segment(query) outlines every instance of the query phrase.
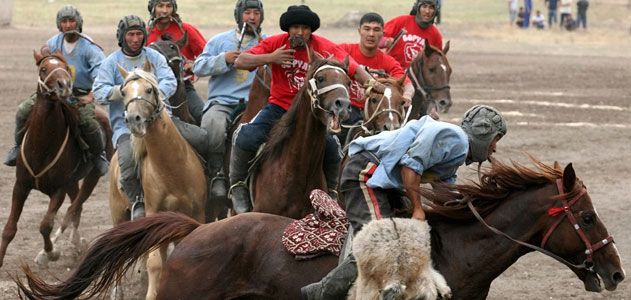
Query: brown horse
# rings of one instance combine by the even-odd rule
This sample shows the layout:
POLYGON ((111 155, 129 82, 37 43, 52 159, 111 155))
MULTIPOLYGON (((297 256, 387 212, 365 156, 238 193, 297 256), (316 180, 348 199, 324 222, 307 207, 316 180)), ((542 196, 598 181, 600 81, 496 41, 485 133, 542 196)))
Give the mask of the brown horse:
MULTIPOLYGON (((0 266, 2 266, 8 245, 16 235, 17 223, 28 195, 32 189, 36 189, 49 196, 50 200, 48 209, 40 225, 40 231, 44 240, 44 247, 35 260, 40 266, 46 266, 48 262, 57 260, 60 254, 53 244, 70 223, 71 227, 71 240, 75 247, 81 248, 81 239, 78 231, 83 203, 87 200, 100 178, 98 170, 94 169, 92 163, 81 159, 84 155, 75 137, 79 135, 79 117, 77 108, 66 102, 72 92, 72 79, 69 66, 60 52, 52 53, 45 47, 40 54, 34 51, 34 57, 39 74, 36 99, 26 125, 27 131, 23 140, 17 162, 16 179, 13 190, 11 211, 3 231, 0 249, 0 266), (51 241, 50 235, 53 228, 55 215, 62 204, 67 193, 72 202, 59 229, 51 241), (79 182, 82 178, 83 181, 79 189, 79 182)), ((106 137, 106 145, 109 158, 113 152, 111 142, 112 131, 105 117, 99 114, 99 120, 106 137)))
POLYGON ((173 72, 178 83, 177 88, 173 96, 168 99, 171 106, 173 115, 185 122, 191 124, 199 125, 199 121, 194 119, 189 110, 187 102, 185 86, 182 74, 182 63, 184 59, 179 51, 188 41, 188 35, 185 30, 181 39, 175 42, 171 40, 170 36, 163 36, 159 39, 149 45, 149 47, 159 52, 164 56, 173 72))
MULTIPOLYGON (((149 216, 160 211, 176 211, 192 217, 199 222, 205 222, 204 210, 207 194, 207 182, 201 162, 195 151, 181 135, 164 109, 165 105, 159 97, 158 86, 149 61, 145 61, 143 69, 129 72, 118 66, 119 71, 125 80, 121 88, 125 110, 126 123, 132 134, 131 142, 138 167, 145 197, 146 214, 149 216)), ((117 154, 115 155, 110 166, 110 207, 114 226, 130 219, 129 200, 119 185, 120 171, 117 154)), ((154 299, 162 264, 166 259, 166 245, 150 254, 147 260, 147 270, 149 281, 147 299, 154 299)))
MULTIPOLYGON (((509 165, 494 161, 491 168, 484 172, 480 185, 454 185, 455 192, 425 192, 430 200, 438 200, 428 212, 429 223, 432 227, 432 260, 451 288, 454 299, 485 299, 493 280, 524 255, 540 245, 540 250, 567 265, 584 284, 587 291, 600 292, 603 287, 612 292, 625 277, 619 254, 606 228, 598 216, 584 185, 576 176, 571 163, 563 170, 536 162, 537 171, 517 164, 509 165), (476 220, 475 214, 479 214, 483 222, 476 220), (493 234, 489 228, 494 228, 498 234, 493 234)), ((285 227, 294 220, 285 217, 258 213, 247 213, 214 223, 202 225, 189 218, 173 214, 163 214, 123 224, 103 234, 94 244, 72 275, 63 282, 50 285, 44 283, 25 266, 29 289, 21 282, 17 282, 26 296, 53 296, 57 299, 78 297, 85 289, 88 297, 101 293, 145 252, 158 246, 185 237, 176 247, 164 268, 158 294, 158 299, 301 299, 300 287, 319 280, 337 264, 337 257, 328 255, 305 261, 298 261, 282 246, 281 239, 285 227)))
POLYGON ((437 113, 447 113, 452 104, 450 90, 450 78, 452 70, 446 55, 449 50, 449 40, 442 50, 433 46, 426 40, 423 52, 418 55, 412 62, 406 71, 415 88, 415 92, 412 101, 411 111, 406 119, 417 119, 425 115, 429 115, 434 111, 437 113))
POLYGON ((323 169, 323 164, 326 136, 330 132, 337 132, 340 128, 340 121, 347 117, 350 102, 348 91, 350 79, 346 72, 348 65, 348 58, 341 64, 335 61, 320 58, 314 54, 303 86, 296 96, 291 107, 271 129, 268 140, 262 151, 259 164, 254 172, 251 191, 254 204, 253 211, 270 213, 298 219, 313 210, 308 195, 315 188, 326 190, 326 186, 323 169))

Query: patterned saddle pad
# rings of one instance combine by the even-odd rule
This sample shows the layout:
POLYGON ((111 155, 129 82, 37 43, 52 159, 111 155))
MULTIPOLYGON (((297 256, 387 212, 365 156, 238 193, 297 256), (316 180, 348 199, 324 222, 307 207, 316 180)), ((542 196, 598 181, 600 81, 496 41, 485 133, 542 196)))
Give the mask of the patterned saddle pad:
POLYGON ((330 253, 339 256, 348 230, 348 221, 344 212, 340 207, 335 200, 331 199, 327 193, 318 189, 311 191, 310 198, 311 202, 315 210, 315 212, 306 216, 302 219, 293 222, 285 228, 282 238, 282 243, 289 252, 296 255, 296 260, 302 260, 311 258, 330 253))

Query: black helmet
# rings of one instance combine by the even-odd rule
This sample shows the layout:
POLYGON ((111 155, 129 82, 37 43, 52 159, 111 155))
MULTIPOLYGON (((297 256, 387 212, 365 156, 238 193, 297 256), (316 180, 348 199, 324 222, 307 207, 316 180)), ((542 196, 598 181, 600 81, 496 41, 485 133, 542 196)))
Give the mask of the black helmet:
POLYGON ((242 15, 245 10, 252 8, 259 9, 260 13, 260 22, 262 23, 264 19, 264 12, 263 3, 259 0, 238 0, 235 5, 234 14, 235 21, 238 25, 240 29, 243 24, 242 15))
POLYGON ((65 18, 73 19, 77 24, 77 31, 82 32, 83 19, 80 13, 74 6, 70 5, 66 5, 61 8, 57 13, 56 20, 56 24, 59 31, 62 31, 61 25, 61 21, 65 18))
POLYGON ((422 28, 426 28, 433 24, 435 19, 439 12, 440 8, 438 5, 436 0, 416 0, 413 7, 410 12, 410 15, 417 15, 419 8, 422 4, 427 4, 433 6, 435 9, 434 15, 432 16, 431 20, 427 22, 419 21, 419 26, 422 28))
POLYGON ((152 18, 155 17, 154 14, 154 9, 156 5, 160 2, 169 2, 172 4, 173 8, 173 14, 176 14, 177 12, 177 1, 175 0, 149 0, 148 3, 148 10, 152 18))
POLYGON ((125 48, 127 46, 125 43, 125 34, 131 29, 137 29, 143 31, 144 37, 142 44, 146 44, 147 36, 147 31, 145 23, 140 17, 133 15, 129 15, 122 18, 119 22, 116 35, 117 36, 118 44, 121 48, 125 48))

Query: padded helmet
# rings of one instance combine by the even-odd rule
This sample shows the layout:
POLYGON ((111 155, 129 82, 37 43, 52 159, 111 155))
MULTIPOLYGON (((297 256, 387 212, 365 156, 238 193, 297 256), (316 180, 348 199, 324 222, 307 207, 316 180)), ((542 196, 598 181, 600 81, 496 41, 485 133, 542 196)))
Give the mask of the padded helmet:
POLYGON ((484 105, 476 105, 467 111, 464 115, 461 127, 467 134, 469 138, 469 144, 471 155, 471 162, 482 162, 487 160, 489 147, 494 138, 498 135, 504 136, 507 132, 507 128, 505 120, 498 110, 492 107, 484 105))
POLYGON ((238 0, 235 5, 234 14, 235 21, 240 29, 243 24, 242 15, 245 10, 252 8, 259 9, 260 13, 260 23, 262 23, 264 19, 264 12, 263 3, 259 0, 238 0))
POLYGON ((146 26, 144 21, 140 17, 133 15, 129 15, 122 18, 119 22, 116 35, 117 36, 118 44, 121 48, 126 48, 125 39, 125 35, 129 30, 133 29, 137 29, 143 31, 144 37, 142 44, 145 45, 147 40, 147 35, 148 37, 146 26))
POLYGON ((59 31, 62 31, 61 24, 62 20, 66 18, 73 19, 77 24, 77 31, 82 32, 83 19, 80 13, 74 6, 70 5, 66 5, 61 8, 57 13, 56 18, 56 24, 59 31))
POLYGON ((420 21, 419 26, 421 26, 421 28, 426 28, 433 24, 435 19, 439 12, 440 8, 438 5, 436 0, 416 0, 412 9, 410 12, 410 15, 417 15, 419 9, 422 4, 427 4, 433 6, 435 9, 434 15, 432 17, 430 21, 426 22, 420 21))
POLYGON ((148 10, 152 18, 155 17, 154 14, 154 9, 156 5, 160 2, 169 2, 172 4, 173 8, 173 14, 175 15, 177 12, 177 1, 175 0, 149 0, 148 3, 148 10))

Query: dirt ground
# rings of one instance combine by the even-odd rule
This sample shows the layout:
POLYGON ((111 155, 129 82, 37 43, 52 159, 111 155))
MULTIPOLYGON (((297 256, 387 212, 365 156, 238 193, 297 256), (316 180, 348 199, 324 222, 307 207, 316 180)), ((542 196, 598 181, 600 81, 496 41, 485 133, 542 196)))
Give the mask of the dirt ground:
MULTIPOLYGON (((481 36, 468 34, 473 31, 446 25, 440 29, 451 41, 450 62, 454 70, 451 86, 454 106, 442 119, 454 122, 472 105, 482 103, 497 106, 508 119, 509 133, 499 144, 497 157, 526 162, 525 151, 546 162, 572 163, 587 187, 601 218, 614 236, 623 261, 628 263, 631 257, 631 233, 627 222, 631 219, 631 202, 627 197, 631 190, 629 175, 631 156, 631 90, 628 85, 631 80, 631 55, 626 47, 609 47, 608 40, 597 32, 578 33, 550 32, 550 42, 541 43, 524 40, 519 36, 532 34, 506 28, 481 36), (585 44, 572 42, 592 39, 598 40, 599 44, 585 44)), ((561 264, 541 254, 533 253, 522 258, 493 283, 488 299, 631 299, 631 285, 625 280, 615 292, 588 293, 572 272, 561 264)), ((0 29, 3 42, 0 46, 0 152, 2 158, 13 142, 14 116, 16 105, 34 91, 36 84, 36 71, 30 49, 38 48, 56 31, 52 28, 16 28, 0 29)), ((80 254, 73 250, 69 242, 61 242, 62 257, 47 270, 38 270, 32 260, 43 246, 38 227, 48 203, 46 196, 34 191, 28 200, 21 218, 17 235, 10 245, 0 273, 0 299, 17 299, 16 288, 10 277, 18 273, 20 263, 26 262, 49 279, 66 277, 74 266, 80 254)), ((107 186, 104 178, 84 207, 81 228, 82 235, 89 240, 111 227, 107 198, 107 186)), ((5 224, 10 208, 15 169, 0 165, 0 223, 5 224)), ((109 54, 115 45, 113 27, 85 29, 109 54)), ((356 41, 355 31, 323 28, 319 33, 336 41, 356 41)), ((199 94, 206 95, 206 78, 197 83, 199 94)), ((136 287, 128 299, 142 298, 141 287, 136 287)), ((206 28, 201 31, 208 37, 224 29, 206 28)), ((471 170, 465 170, 460 178, 472 176, 471 170)), ((610 44, 620 42, 611 37, 610 44)))

